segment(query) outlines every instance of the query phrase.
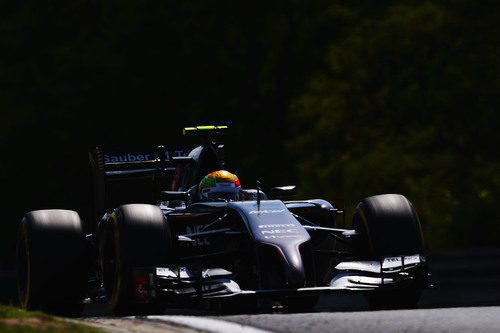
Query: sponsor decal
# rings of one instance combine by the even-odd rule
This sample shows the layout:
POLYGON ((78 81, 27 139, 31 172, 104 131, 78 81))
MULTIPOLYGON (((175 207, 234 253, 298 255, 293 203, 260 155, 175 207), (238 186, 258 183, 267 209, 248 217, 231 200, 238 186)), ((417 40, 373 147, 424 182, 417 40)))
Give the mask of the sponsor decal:
POLYGON ((152 159, 150 154, 134 154, 129 153, 121 155, 116 155, 104 154, 104 162, 107 163, 127 162, 146 161, 150 160, 152 159))
POLYGON ((302 236, 296 234, 294 235, 286 234, 288 235, 286 235, 280 234, 282 235, 268 235, 263 237, 266 239, 278 239, 293 238, 297 238, 302 236))
POLYGON ((150 293, 148 289, 148 280, 146 276, 135 276, 134 279, 134 285, 135 295, 140 299, 145 300, 149 299, 150 295, 150 293))
POLYGON ((295 224, 268 224, 266 225, 259 225, 258 227, 260 232, 265 239, 275 239, 290 238, 294 238, 299 236, 300 231, 295 224))
POLYGON ((402 261, 401 257, 388 257, 384 259, 386 260, 384 261, 391 262, 400 262, 402 261))
POLYGON ((282 213, 286 210, 284 209, 279 209, 275 210, 253 210, 248 213, 250 214, 277 214, 282 213))
MULTIPOLYGON (((114 154, 104 153, 104 163, 130 162, 143 161, 147 161, 155 159, 156 157, 155 155, 147 153, 133 153, 127 152, 129 153, 122 153, 114 154)), ((166 151, 165 156, 167 160, 173 157, 182 157, 187 156, 187 152, 183 150, 174 150, 172 151, 166 151)))
POLYGON ((403 263, 403 258, 404 260, 404 264, 407 265, 416 264, 421 262, 420 257, 419 255, 412 255, 414 256, 394 257, 387 257, 383 258, 383 263, 382 263, 384 268, 389 267, 394 267, 401 266, 403 263))
POLYGON ((264 235, 267 234, 283 234, 292 233, 296 233, 299 231, 296 229, 274 229, 272 230, 264 230, 260 232, 264 235))
POLYGON ((271 228, 288 227, 296 227, 296 225, 294 224, 265 224, 261 225, 260 225, 257 227, 261 229, 264 228, 271 228))

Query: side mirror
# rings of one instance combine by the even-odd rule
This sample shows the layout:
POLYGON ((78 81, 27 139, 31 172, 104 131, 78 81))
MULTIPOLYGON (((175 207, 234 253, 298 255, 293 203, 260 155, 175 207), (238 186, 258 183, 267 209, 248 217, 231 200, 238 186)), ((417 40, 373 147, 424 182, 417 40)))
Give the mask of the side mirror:
POLYGON ((291 185, 289 186, 275 187, 271 188, 270 193, 271 197, 273 198, 282 199, 290 197, 296 195, 296 187, 295 185, 291 185))

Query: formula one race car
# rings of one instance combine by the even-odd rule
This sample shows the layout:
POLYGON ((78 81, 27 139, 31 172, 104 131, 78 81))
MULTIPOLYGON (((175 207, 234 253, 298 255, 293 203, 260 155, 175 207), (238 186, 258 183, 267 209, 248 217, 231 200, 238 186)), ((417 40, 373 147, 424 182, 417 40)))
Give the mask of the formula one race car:
POLYGON ((93 172, 95 224, 91 225, 92 233, 85 236, 79 213, 67 210, 40 210, 27 213, 20 224, 17 245, 19 298, 23 308, 44 310, 68 315, 81 313, 83 304, 90 302, 107 302, 116 314, 135 314, 159 311, 170 304, 185 304, 193 301, 216 304, 222 309, 243 305, 261 308, 268 304, 291 310, 309 310, 314 307, 320 295, 353 292, 363 293, 372 308, 398 308, 415 306, 422 290, 429 284, 420 223, 412 204, 401 194, 384 194, 365 198, 358 205, 352 221, 352 230, 337 227, 343 212, 325 200, 283 200, 295 195, 295 186, 275 187, 264 193, 258 185, 256 189, 242 189, 236 185, 236 196, 200 196, 200 183, 208 173, 225 168, 222 145, 213 141, 227 126, 200 126, 184 129, 184 134, 199 136, 203 143, 198 147, 178 146, 161 146, 148 150, 105 150, 98 148, 89 155, 93 172))

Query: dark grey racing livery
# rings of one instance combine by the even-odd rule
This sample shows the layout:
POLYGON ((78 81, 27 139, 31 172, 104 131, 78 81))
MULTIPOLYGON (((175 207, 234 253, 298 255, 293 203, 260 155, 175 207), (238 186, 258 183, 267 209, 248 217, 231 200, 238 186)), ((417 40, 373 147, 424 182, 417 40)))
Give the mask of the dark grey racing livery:
POLYGON ((92 233, 84 235, 82 221, 76 212, 64 210, 47 210, 28 212, 20 224, 17 247, 20 303, 27 309, 39 308, 61 314, 78 314, 84 304, 90 302, 108 302, 116 314, 133 314, 157 312, 174 302, 186 304, 202 301, 232 308, 243 305, 253 308, 270 304, 292 310, 311 310, 321 294, 359 292, 364 294, 372 308, 398 308, 415 306, 422 290, 429 285, 420 223, 412 204, 401 194, 384 194, 366 198, 359 203, 353 216, 352 229, 339 228, 343 212, 325 200, 284 200, 295 194, 295 186, 275 187, 264 193, 260 188, 241 190, 241 201, 199 201, 197 186, 207 173, 225 168, 221 145, 212 140, 226 127, 206 126, 185 129, 185 134, 198 134, 204 140, 201 146, 160 146, 153 150, 104 151, 98 148, 90 156, 93 171, 95 224, 91 224, 92 233))

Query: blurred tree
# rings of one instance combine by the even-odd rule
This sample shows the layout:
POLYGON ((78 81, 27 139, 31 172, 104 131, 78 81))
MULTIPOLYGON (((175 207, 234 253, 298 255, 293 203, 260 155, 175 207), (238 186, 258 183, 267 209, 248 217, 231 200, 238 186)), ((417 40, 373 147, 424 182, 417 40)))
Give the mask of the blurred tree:
POLYGON ((288 142, 290 151, 308 154, 311 158, 300 158, 297 164, 304 196, 320 193, 330 197, 345 197, 352 206, 361 198, 378 193, 396 192, 406 194, 421 214, 430 248, 493 245, 500 228, 497 222, 500 216, 493 206, 486 208, 499 193, 499 173, 498 149, 491 142, 499 142, 497 129, 499 100, 494 88, 500 72, 498 53, 500 44, 496 40, 500 27, 494 20, 492 14, 498 12, 498 5, 493 3, 477 5, 469 1, 446 3, 408 1, 400 4, 380 5, 378 13, 366 15, 359 10, 350 25, 350 32, 342 39, 332 44, 327 55, 328 66, 323 72, 312 75, 306 92, 292 101, 292 121, 298 134, 288 142), (315 173, 313 178, 304 176, 315 173))
POLYGON ((225 0, 210 2, 198 0, 186 2, 110 1, 37 2, 0 2, 0 108, 3 117, 0 123, 0 177, 8 195, 2 228, 2 252, 12 261, 13 237, 18 221, 28 210, 58 207, 78 210, 87 221, 90 215, 90 190, 86 152, 95 145, 122 146, 178 142, 182 126, 204 124, 229 124, 232 128, 227 143, 230 170, 237 172, 245 187, 252 187, 258 177, 266 187, 300 181, 303 195, 346 197, 352 205, 363 196, 389 191, 406 193, 421 212, 428 235, 444 239, 441 245, 431 240, 432 246, 494 244, 497 239, 491 231, 498 216, 493 209, 499 188, 497 148, 498 101, 495 84, 499 69, 498 17, 499 7, 494 1, 404 1, 394 4, 368 0, 355 2, 284 0, 271 3, 259 0, 250 4, 225 0))
POLYGON ((282 144, 287 134, 286 120, 288 100, 302 88, 309 71, 321 67, 321 60, 331 38, 330 33, 343 23, 334 19, 335 13, 323 13, 328 1, 319 1, 313 4, 300 1, 282 1, 272 4, 262 0, 249 4, 221 1, 210 3, 199 1, 183 2, 117 1, 100 2, 79 0, 69 3, 32 1, 0 4, 0 48, 0 108, 4 115, 0 125, 1 147, 4 157, 0 164, 1 181, 9 189, 8 208, 2 233, 8 239, 1 250, 12 260, 13 237, 18 222, 27 210, 60 207, 79 211, 87 222, 90 217, 90 189, 88 173, 87 151, 95 145, 114 146, 147 145, 180 141, 180 130, 184 125, 227 124, 233 128, 227 144, 230 168, 237 171, 245 186, 253 186, 257 177, 270 187, 294 178, 294 169, 282 166, 292 163, 282 144))

